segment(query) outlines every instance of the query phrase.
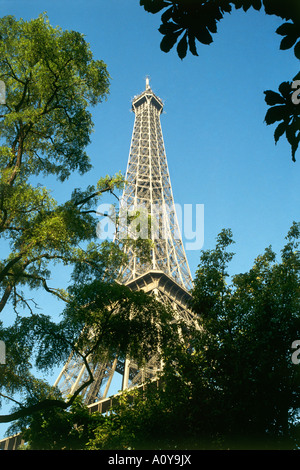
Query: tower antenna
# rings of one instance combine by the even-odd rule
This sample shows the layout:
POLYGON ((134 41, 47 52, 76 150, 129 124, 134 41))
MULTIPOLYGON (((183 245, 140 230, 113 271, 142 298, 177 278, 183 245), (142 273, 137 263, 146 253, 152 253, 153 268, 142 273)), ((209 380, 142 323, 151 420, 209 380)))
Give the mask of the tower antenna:
POLYGON ((146 90, 150 90, 150 86, 149 82, 150 82, 149 76, 147 76, 146 79, 146 90))

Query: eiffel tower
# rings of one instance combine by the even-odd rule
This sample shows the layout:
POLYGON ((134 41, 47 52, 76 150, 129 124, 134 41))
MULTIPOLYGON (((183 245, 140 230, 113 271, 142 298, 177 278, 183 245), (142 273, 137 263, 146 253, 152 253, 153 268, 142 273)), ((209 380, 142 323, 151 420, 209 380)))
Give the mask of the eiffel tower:
MULTIPOLYGON (((120 272, 118 281, 133 290, 143 290, 163 302, 171 304, 175 315, 189 323, 194 321, 194 315, 189 311, 190 291, 192 284, 192 279, 181 237, 175 209, 160 120, 160 116, 163 110, 163 103, 159 97, 155 95, 146 78, 146 89, 132 100, 132 109, 135 114, 135 119, 125 179, 127 183, 124 189, 120 205, 120 214, 124 208, 134 210, 143 208, 152 220, 150 237, 152 241, 151 260, 146 263, 141 263, 133 248, 126 248, 128 256, 128 263, 120 272)), ((84 392, 85 404, 90 405, 108 396, 114 376, 118 374, 122 377, 121 388, 123 390, 143 383, 146 379, 154 378, 162 367, 156 357, 151 358, 141 371, 131 358, 122 361, 115 357, 93 366, 94 382, 84 392)), ((71 356, 61 372, 54 385, 58 387, 64 395, 70 395, 88 378, 87 369, 76 359, 71 356)), ((118 242, 123 236, 121 227, 115 241, 118 242)))

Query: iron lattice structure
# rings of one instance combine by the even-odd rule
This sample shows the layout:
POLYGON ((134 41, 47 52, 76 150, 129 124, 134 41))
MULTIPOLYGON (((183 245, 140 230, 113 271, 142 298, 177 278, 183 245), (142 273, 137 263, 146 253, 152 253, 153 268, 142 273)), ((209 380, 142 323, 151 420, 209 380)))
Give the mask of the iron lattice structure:
MULTIPOLYGON (((151 260, 146 263, 142 263, 132 248, 127 247, 128 263, 120 272, 118 281, 134 290, 142 289, 150 295, 154 295, 162 302, 171 304, 174 314, 187 323, 194 322, 194 317, 189 309, 190 295, 189 291, 192 286, 192 279, 181 237, 175 209, 160 119, 164 104, 153 92, 146 79, 146 90, 132 100, 132 109, 135 114, 135 119, 125 180, 127 183, 124 189, 120 206, 120 212, 128 213, 136 210, 150 216, 150 224, 144 224, 148 231, 145 237, 152 240, 151 260)), ((103 362, 90 366, 95 379, 92 385, 84 391, 85 404, 90 405, 108 396, 115 373, 122 375, 122 390, 143 383, 146 379, 155 377, 161 368, 160 360, 153 356, 142 370, 129 358, 122 360, 117 357, 104 357, 103 362)), ((65 395, 70 395, 88 379, 86 367, 74 357, 70 357, 55 383, 65 395)), ((120 224, 116 244, 128 236, 140 236, 141 232, 132 235, 128 231, 128 226, 120 224)))
MULTIPOLYGON (((128 249, 129 264, 123 270, 121 274, 122 281, 126 283, 151 270, 160 270, 164 272, 184 288, 188 289, 192 288, 192 279, 185 253, 181 237, 173 197, 164 143, 160 120, 160 116, 163 110, 163 103, 152 91, 147 80, 146 89, 143 93, 133 99, 132 108, 135 114, 135 119, 127 168, 125 179, 127 183, 122 198, 120 210, 124 212, 140 210, 141 214, 144 218, 149 216, 150 226, 144 225, 144 228, 148 229, 146 234, 152 240, 154 246, 151 253, 151 262, 141 264, 137 256, 133 250, 128 249)), ((130 237, 135 235, 128 233, 130 237)), ((128 231, 128 226, 124 228, 128 231)))

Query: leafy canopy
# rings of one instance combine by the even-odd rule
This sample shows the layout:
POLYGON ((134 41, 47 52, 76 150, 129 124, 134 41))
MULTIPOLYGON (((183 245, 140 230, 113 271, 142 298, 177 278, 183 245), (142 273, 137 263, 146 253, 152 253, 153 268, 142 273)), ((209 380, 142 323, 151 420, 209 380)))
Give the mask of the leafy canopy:
MULTIPOLYGON (((86 423, 80 442, 81 448, 97 450, 110 449, 294 449, 299 446, 299 427, 297 417, 299 408, 300 374, 299 365, 293 363, 291 345, 300 335, 299 313, 300 309, 300 223, 292 223, 279 259, 270 246, 255 259, 250 271, 229 278, 229 266, 234 256, 232 249, 234 243, 231 230, 223 229, 217 237, 214 249, 202 251, 194 282, 192 308, 199 316, 199 328, 189 332, 188 342, 179 341, 175 336, 161 345, 164 368, 158 382, 150 382, 144 387, 122 393, 108 416, 90 415, 90 428, 86 423)), ((41 445, 62 448, 67 441, 71 449, 77 442, 77 423, 82 423, 82 412, 65 411, 56 418, 52 415, 40 414, 33 416, 29 444, 31 449, 41 445), (67 429, 67 434, 54 443, 55 432, 44 441, 41 420, 46 430, 59 428, 59 423, 73 423, 67 429)))
POLYGON ((89 441, 88 448, 95 449, 112 448, 195 449, 273 449, 296 448, 299 444, 299 432, 297 418, 299 408, 300 374, 299 365, 293 365, 291 344, 300 334, 299 312, 300 308, 300 223, 292 223, 279 259, 269 246, 262 255, 257 256, 251 269, 247 272, 235 275, 229 282, 228 269, 234 255, 232 251, 233 241, 231 230, 222 230, 217 239, 215 248, 202 251, 194 282, 192 308, 199 316, 200 329, 195 330, 190 337, 189 347, 180 342, 168 344, 164 351, 165 368, 160 379, 160 387, 149 386, 145 391, 136 391, 122 398, 108 421, 101 424, 95 432, 95 438, 89 441))
POLYGON ((22 177, 41 173, 45 175, 56 174, 62 181, 69 176, 71 171, 78 170, 83 173, 92 167, 85 149, 90 140, 93 125, 89 108, 99 103, 108 96, 109 75, 103 61, 93 59, 92 53, 82 34, 74 31, 62 31, 60 27, 53 28, 44 14, 37 18, 28 22, 9 16, 2 18, 0 22, 0 79, 5 82, 7 94, 6 104, 2 106, 0 126, 1 138, 1 167, 6 169, 8 180, 13 181, 17 172, 22 177))

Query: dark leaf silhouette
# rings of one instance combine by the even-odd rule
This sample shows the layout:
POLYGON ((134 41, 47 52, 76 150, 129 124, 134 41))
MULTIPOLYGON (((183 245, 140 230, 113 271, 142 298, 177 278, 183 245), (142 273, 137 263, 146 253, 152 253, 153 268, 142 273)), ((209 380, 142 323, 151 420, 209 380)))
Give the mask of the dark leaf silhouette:
POLYGON ((300 139, 300 131, 299 120, 295 120, 287 127, 286 131, 286 135, 287 139, 291 146, 292 160, 295 161, 295 155, 298 148, 299 143, 300 139))
POLYGON ((213 41, 212 37, 207 28, 205 27, 203 28, 198 30, 195 36, 198 40, 200 42, 207 45, 211 44, 213 41))
POLYGON ((287 126, 285 122, 281 122, 276 128, 274 134, 274 139, 276 144, 281 136, 283 135, 286 130, 287 126))
POLYGON ((292 23, 284 23, 279 27, 277 28, 276 33, 280 35, 285 36, 292 34, 294 34, 295 30, 295 25, 292 23))
POLYGON ((252 7, 257 10, 261 10, 260 9, 262 5, 261 0, 236 0, 230 3, 234 3, 234 4, 237 9, 242 8, 246 12, 250 8, 252 7))
POLYGON ((285 103, 285 99, 278 93, 271 90, 267 90, 269 91, 265 91, 265 100, 268 105, 273 106, 277 104, 283 104, 285 103))
POLYGON ((282 36, 285 36, 282 40, 280 44, 280 48, 281 50, 285 50, 291 48, 295 43, 300 35, 300 33, 299 29, 296 24, 292 23, 285 23, 283 24, 277 28, 276 33, 282 36))
POLYGON ((282 82, 279 86, 278 88, 283 97, 289 99, 291 94, 291 82, 282 82))
POLYGON ((157 13, 167 6, 171 3, 164 0, 140 0, 140 5, 143 6, 145 10, 149 12, 154 14, 157 13))
POLYGON ((163 38, 161 42, 160 47, 163 52, 169 52, 176 43, 179 35, 180 35, 182 31, 178 31, 180 32, 170 33, 166 34, 163 38))
POLYGON ((193 55, 198 56, 197 49, 196 50, 195 36, 192 34, 188 33, 188 42, 189 48, 190 50, 193 55))
POLYGON ((298 38, 299 37, 294 35, 292 36, 287 36, 283 38, 280 44, 280 48, 281 50, 285 50, 290 48, 294 45, 298 38))
POLYGON ((300 60, 300 41, 295 45, 294 52, 295 56, 300 60))
POLYGON ((185 34, 180 40, 178 44, 177 49, 178 56, 182 59, 186 56, 188 44, 187 41, 187 33, 185 33, 185 34))
MULTIPOLYGON (((296 162, 295 155, 299 145, 300 137, 300 119, 299 121, 300 105, 292 102, 292 93, 294 89, 291 82, 282 82, 279 87, 279 93, 269 90, 265 92, 265 100, 267 104, 271 106, 267 112, 265 117, 265 121, 267 125, 273 124, 278 121, 282 121, 276 128, 274 134, 275 145, 284 133, 291 147, 292 161, 296 162)), ((298 79, 296 75, 295 80, 298 79)))
POLYGON ((267 125, 269 125, 274 123, 277 121, 281 121, 286 115, 286 108, 284 105, 280 105, 278 106, 274 106, 268 109, 268 110, 265 117, 265 121, 267 125))

